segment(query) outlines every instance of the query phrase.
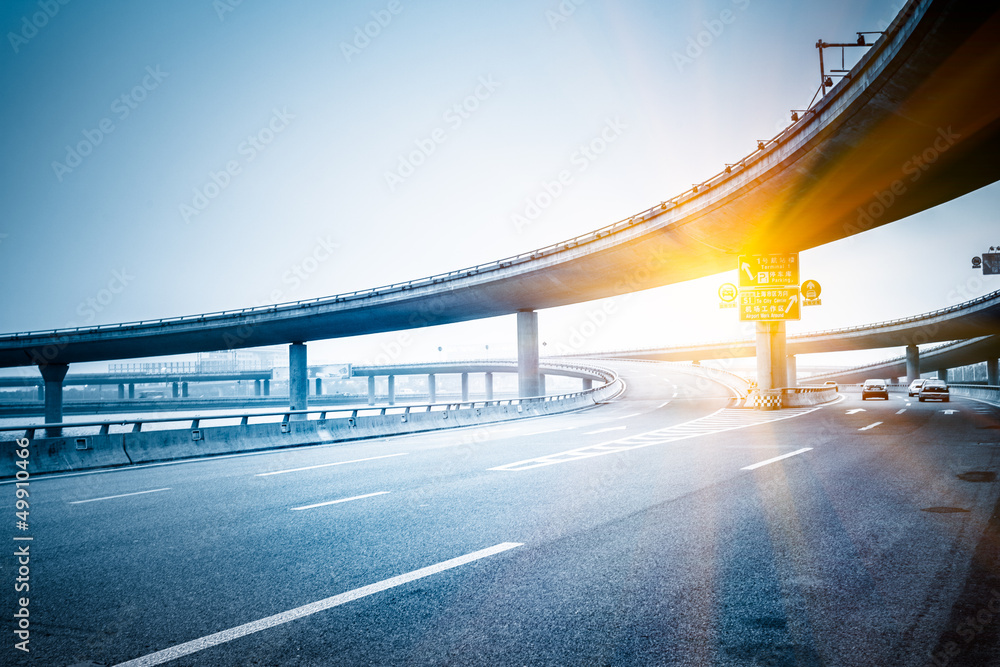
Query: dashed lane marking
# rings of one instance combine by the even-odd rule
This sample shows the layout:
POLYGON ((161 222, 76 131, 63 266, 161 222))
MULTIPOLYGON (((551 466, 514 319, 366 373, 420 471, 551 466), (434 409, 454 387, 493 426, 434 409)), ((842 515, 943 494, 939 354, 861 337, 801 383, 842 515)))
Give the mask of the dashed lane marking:
POLYGON ((521 543, 508 542, 439 563, 327 598, 255 621, 238 626, 118 664, 114 667, 152 667, 255 633, 315 614, 319 612, 417 580, 519 547, 521 543))
POLYGON ((874 428, 883 423, 884 422, 879 421, 858 429, 860 431, 866 431, 874 428))
POLYGON ((627 426, 621 426, 617 427, 612 427, 600 429, 593 431, 582 434, 584 435, 590 435, 608 432, 613 431, 624 430, 628 428, 627 426))
POLYGON ((522 471, 540 467, 611 454, 708 435, 789 419, 811 413, 821 408, 817 407, 784 410, 779 413, 751 411, 742 409, 724 408, 704 417, 680 424, 595 445, 588 446, 540 457, 520 461, 491 468, 488 470, 503 471, 522 471))
POLYGON ((763 461, 742 468, 742 470, 753 470, 784 459, 812 450, 814 448, 801 448, 801 449, 763 461))
POLYGON ((313 504, 299 507, 291 508, 294 511, 298 511, 310 509, 362 499, 387 494, 391 492, 385 491, 378 492, 340 499, 313 504))
POLYGON ((170 487, 156 489, 110 496, 76 501, 70 501, 69 504, 80 504, 99 501, 146 494, 170 490, 170 487))
POLYGON ((399 456, 408 455, 407 453, 399 453, 393 454, 366 458, 346 461, 341 461, 316 465, 297 468, 281 470, 256 474, 257 477, 277 475, 282 474, 335 466, 350 464, 399 456))

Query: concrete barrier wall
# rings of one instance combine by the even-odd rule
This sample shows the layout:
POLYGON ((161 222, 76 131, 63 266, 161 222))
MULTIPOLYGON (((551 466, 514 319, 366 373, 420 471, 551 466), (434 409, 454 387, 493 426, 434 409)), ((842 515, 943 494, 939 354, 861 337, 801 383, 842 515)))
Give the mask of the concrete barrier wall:
POLYGON ((836 399, 838 395, 837 389, 833 387, 797 387, 793 388, 782 388, 781 407, 786 408, 808 407, 827 403, 836 399))
POLYGON ((1000 386, 978 385, 961 385, 949 384, 950 391, 952 395, 974 398, 995 404, 1000 405, 1000 386))
MULTIPOLYGON (((623 385, 616 377, 612 382, 601 387, 570 395, 532 399, 436 405, 428 412, 424 406, 413 410, 404 406, 385 408, 383 414, 343 416, 332 419, 307 419, 255 424, 146 431, 52 438, 38 437, 30 439, 30 459, 29 472, 33 474, 72 471, 316 444, 341 442, 508 421, 522 418, 555 414, 589 407, 620 392, 623 385)), ((13 439, 21 435, 10 432, 0 434, 11 439, 0 444, 0 477, 13 477, 16 472, 13 439)))

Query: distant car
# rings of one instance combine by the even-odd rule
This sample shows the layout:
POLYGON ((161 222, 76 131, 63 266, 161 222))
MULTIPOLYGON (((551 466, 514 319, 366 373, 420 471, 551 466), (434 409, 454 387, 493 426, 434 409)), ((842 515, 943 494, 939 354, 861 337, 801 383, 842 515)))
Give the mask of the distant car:
POLYGON ((918 393, 918 399, 921 403, 926 400, 939 400, 946 402, 950 402, 950 392, 949 388, 945 382, 940 380, 927 380, 921 387, 918 393))
POLYGON ((885 381, 880 379, 869 379, 864 382, 862 388, 862 400, 865 400, 870 397, 881 397, 888 400, 888 389, 885 381))
POLYGON ((839 392, 839 387, 837 382, 830 380, 825 382, 824 381, 824 386, 833 388, 839 392))
POLYGON ((912 380, 908 388, 908 396, 912 397, 918 394, 920 389, 927 380, 922 378, 912 380))

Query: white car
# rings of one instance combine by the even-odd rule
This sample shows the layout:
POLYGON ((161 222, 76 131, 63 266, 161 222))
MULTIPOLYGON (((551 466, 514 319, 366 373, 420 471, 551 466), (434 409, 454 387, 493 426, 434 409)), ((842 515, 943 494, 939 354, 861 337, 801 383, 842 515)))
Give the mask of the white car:
POLYGON ((912 397, 918 394, 920 390, 923 385, 927 380, 923 378, 918 378, 911 382, 908 388, 908 396, 912 397))
POLYGON ((887 400, 889 399, 887 386, 885 381, 880 379, 870 379, 865 381, 862 387, 862 400, 865 400, 870 397, 881 397, 887 400))

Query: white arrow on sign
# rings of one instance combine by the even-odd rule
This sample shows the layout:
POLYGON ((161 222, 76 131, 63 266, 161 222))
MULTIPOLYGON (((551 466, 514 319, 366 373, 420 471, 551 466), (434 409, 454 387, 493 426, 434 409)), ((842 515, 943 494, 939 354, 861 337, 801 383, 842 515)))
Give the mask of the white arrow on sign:
POLYGON ((797 299, 793 298, 788 300, 788 302, 785 308, 785 314, 788 314, 792 308, 796 303, 797 299))
POLYGON ((857 409, 852 409, 847 411, 846 414, 850 415, 866 411, 865 409, 861 408, 857 409))
POLYGON ((747 274, 750 281, 754 281, 754 275, 751 270, 751 268, 749 264, 745 262, 742 263, 742 268, 747 274))
POLYGON ((942 410, 943 413, 947 415, 953 414, 959 412, 958 410, 950 409, 945 409, 947 410, 942 410))

